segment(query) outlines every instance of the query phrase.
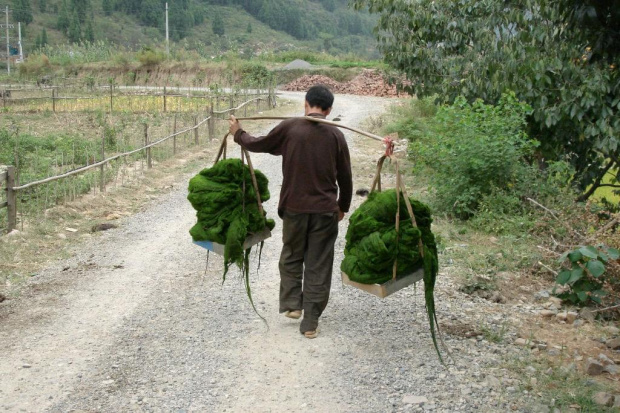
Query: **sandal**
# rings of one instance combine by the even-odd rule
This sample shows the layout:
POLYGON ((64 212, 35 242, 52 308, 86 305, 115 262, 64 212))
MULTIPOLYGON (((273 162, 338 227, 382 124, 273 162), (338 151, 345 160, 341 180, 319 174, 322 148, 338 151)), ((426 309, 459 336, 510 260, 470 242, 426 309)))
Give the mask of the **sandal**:
POLYGON ((318 335, 318 330, 314 330, 312 331, 307 331, 303 333, 305 337, 309 339, 313 339, 317 337, 318 335))
POLYGON ((292 319, 298 319, 301 317, 302 313, 302 311, 300 310, 289 310, 284 313, 285 316, 292 319))

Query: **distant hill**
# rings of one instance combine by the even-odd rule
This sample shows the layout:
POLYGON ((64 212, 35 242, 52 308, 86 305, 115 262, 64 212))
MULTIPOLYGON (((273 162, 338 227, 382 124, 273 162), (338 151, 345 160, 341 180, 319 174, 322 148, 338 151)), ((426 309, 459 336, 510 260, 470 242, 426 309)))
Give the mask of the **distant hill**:
MULTIPOLYGON (((173 48, 199 52, 201 56, 216 55, 229 51, 237 51, 243 54, 254 54, 266 51, 278 51, 302 48, 338 54, 350 53, 368 57, 377 57, 376 44, 372 34, 375 21, 369 14, 353 11, 347 7, 348 0, 169 0, 169 17, 170 37, 174 43, 173 48)), ((10 0, 10 22, 22 21, 23 48, 27 54, 42 44, 54 45, 87 41, 103 41, 113 43, 134 50, 144 46, 164 48, 165 35, 165 0, 10 0)), ((16 38, 16 29, 10 36, 16 38)))

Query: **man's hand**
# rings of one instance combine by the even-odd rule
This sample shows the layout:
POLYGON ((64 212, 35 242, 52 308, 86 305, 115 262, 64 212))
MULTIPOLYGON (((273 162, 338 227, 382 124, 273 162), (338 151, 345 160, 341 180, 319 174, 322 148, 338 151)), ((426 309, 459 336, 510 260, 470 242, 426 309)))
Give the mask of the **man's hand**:
POLYGON ((346 214, 343 212, 339 210, 338 213, 338 220, 339 222, 343 220, 346 214))
POLYGON ((235 135, 237 131, 241 129, 241 126, 239 122, 235 117, 236 116, 231 115, 229 119, 229 133, 234 136, 235 135))

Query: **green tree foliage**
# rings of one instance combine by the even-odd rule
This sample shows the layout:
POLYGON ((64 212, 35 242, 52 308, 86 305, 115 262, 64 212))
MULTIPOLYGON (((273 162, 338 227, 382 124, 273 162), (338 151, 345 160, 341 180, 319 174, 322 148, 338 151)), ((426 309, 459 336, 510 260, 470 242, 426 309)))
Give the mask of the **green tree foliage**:
POLYGON ((45 13, 47 10, 47 1, 45 0, 39 0, 38 4, 39 6, 39 10, 41 13, 45 13))
POLYGON ((211 0, 211 4, 228 5, 240 5, 248 12, 273 29, 283 31, 299 39, 315 39, 319 33, 328 33, 335 36, 344 36, 363 33, 369 35, 375 20, 366 13, 356 13, 351 10, 347 9, 348 0, 322 0, 318 1, 286 0, 211 0), (354 26, 354 31, 350 31, 350 26, 354 26))
POLYGON ((419 97, 437 94, 444 102, 454 102, 459 95, 471 102, 478 98, 495 104, 506 90, 514 90, 518 98, 529 103, 533 109, 529 122, 529 133, 542 143, 538 156, 541 162, 568 157, 577 171, 576 182, 584 193, 582 199, 592 194, 585 189, 592 183, 597 187, 605 173, 620 165, 619 139, 620 123, 620 77, 617 67, 620 54, 620 1, 566 0, 519 0, 508 2, 497 0, 421 0, 413 2, 402 0, 353 0, 356 9, 367 9, 379 15, 376 33, 387 63, 406 74, 411 83, 410 90, 419 97))
POLYGON ((113 7, 112 0, 102 0, 102 7, 103 11, 106 16, 110 16, 111 15, 113 11, 113 7))
POLYGON ((212 29, 214 34, 218 36, 223 36, 225 33, 225 25, 221 15, 219 14, 214 14, 212 18, 212 29))
POLYGON ((33 21, 33 17, 31 5, 29 0, 13 0, 11 9, 13 16, 13 21, 20 22, 25 25, 29 24, 33 21))
POLYGON ((45 28, 43 28, 41 32, 37 36, 35 40, 35 48, 41 48, 45 47, 48 43, 48 39, 47 32, 45 28))
POLYGON ((84 23, 86 20, 88 11, 90 7, 90 0, 71 0, 70 5, 71 5, 71 9, 77 12, 79 20, 80 23, 84 23))
POLYGON ((67 34, 70 42, 76 43, 81 40, 81 27, 79 17, 77 10, 74 10, 69 27, 67 34))
POLYGON ((142 7, 139 16, 138 16, 142 23, 151 26, 155 27, 164 28, 164 16, 165 8, 159 0, 146 0, 142 2, 142 7))
POLYGON ((94 43, 95 39, 95 37, 93 25, 93 20, 88 18, 84 32, 84 40, 85 40, 91 43, 94 43))
POLYGON ((61 6, 59 12, 57 22, 57 29, 66 34, 69 28, 70 23, 67 0, 62 0, 61 6))

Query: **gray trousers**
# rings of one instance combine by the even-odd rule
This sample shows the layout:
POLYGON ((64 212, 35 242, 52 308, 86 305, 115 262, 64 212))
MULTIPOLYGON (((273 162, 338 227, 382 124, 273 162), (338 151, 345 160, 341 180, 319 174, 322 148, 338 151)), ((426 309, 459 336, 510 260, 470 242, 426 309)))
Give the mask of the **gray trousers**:
POLYGON ((280 312, 303 309, 304 313, 300 328, 301 333, 315 330, 318 325, 318 321, 328 302, 331 284, 335 242, 338 234, 338 213, 310 214, 283 212, 283 247, 279 264, 281 280, 280 289, 280 312))

